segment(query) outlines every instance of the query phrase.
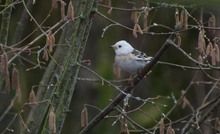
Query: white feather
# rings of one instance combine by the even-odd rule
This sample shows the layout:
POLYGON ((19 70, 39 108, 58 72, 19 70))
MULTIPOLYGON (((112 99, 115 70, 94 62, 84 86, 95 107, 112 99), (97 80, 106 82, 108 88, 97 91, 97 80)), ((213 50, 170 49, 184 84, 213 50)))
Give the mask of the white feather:
POLYGON ((115 62, 117 66, 121 68, 121 69, 126 71, 130 73, 130 74, 134 74, 138 72, 137 71, 143 68, 147 64, 151 61, 152 57, 147 57, 146 54, 135 49, 127 42, 123 40, 121 41, 119 41, 114 45, 112 47, 115 51, 116 55, 115 56, 115 62))

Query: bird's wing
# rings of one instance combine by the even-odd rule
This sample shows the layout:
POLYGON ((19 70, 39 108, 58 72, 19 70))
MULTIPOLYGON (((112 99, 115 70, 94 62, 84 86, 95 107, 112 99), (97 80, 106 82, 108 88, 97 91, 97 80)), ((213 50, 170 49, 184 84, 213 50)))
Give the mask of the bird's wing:
POLYGON ((132 51, 132 54, 136 57, 134 58, 138 61, 148 61, 152 60, 152 57, 147 56, 146 54, 142 52, 135 49, 132 51))

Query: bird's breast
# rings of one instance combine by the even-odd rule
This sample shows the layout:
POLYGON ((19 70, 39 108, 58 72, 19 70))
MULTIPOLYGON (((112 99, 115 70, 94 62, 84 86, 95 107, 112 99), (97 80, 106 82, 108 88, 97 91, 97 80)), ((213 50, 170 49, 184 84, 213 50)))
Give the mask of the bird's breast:
POLYGON ((115 62, 117 66, 121 68, 121 69, 130 73, 131 74, 135 74, 138 70, 143 68, 145 66, 146 62, 142 61, 137 61, 135 57, 133 56, 135 55, 129 54, 127 55, 116 55, 115 58, 115 62))

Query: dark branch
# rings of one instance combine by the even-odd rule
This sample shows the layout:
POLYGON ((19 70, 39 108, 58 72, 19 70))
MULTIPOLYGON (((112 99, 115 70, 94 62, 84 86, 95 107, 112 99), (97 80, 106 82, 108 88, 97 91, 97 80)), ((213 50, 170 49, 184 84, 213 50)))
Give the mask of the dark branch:
POLYGON ((130 93, 134 88, 146 75, 157 63, 159 60, 163 55, 169 47, 172 41, 174 41, 174 35, 171 35, 166 41, 161 48, 154 57, 150 63, 146 65, 142 71, 133 78, 132 84, 128 84, 123 91, 124 91, 124 93, 120 93, 105 109, 96 116, 93 120, 89 122, 88 126, 81 130, 80 134, 84 134, 87 133, 95 126, 107 115, 123 100, 126 96, 126 94, 130 93))

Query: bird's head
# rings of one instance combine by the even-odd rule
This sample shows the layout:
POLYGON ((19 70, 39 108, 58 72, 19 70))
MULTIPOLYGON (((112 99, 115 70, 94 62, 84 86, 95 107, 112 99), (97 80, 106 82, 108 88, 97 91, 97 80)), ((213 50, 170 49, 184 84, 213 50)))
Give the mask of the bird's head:
POLYGON ((125 55, 131 53, 134 49, 129 43, 123 40, 116 42, 115 44, 111 46, 115 51, 116 55, 125 55))

